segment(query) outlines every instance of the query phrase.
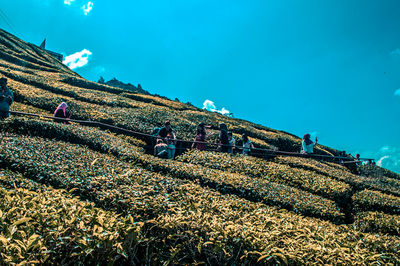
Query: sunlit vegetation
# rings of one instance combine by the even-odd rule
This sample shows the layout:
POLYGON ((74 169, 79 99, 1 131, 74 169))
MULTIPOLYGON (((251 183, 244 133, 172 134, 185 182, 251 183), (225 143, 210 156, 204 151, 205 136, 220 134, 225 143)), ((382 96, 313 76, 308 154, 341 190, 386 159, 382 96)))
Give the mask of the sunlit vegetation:
POLYGON ((400 215, 393 215, 381 212, 361 212, 356 215, 355 224, 356 228, 364 232, 378 232, 386 234, 390 234, 400 236, 400 215))
POLYGON ((348 169, 343 166, 338 165, 331 162, 320 162, 316 160, 302 158, 286 157, 279 157, 274 160, 279 163, 288 164, 294 167, 304 169, 311 170, 347 183, 355 188, 359 190, 367 188, 380 191, 385 193, 389 193, 395 195, 400 196, 400 182, 395 179, 384 177, 386 176, 374 177, 362 176, 351 173, 348 169))
POLYGON ((365 211, 368 210, 374 210, 379 211, 396 214, 400 214, 400 197, 389 195, 376 191, 366 190, 357 193, 353 195, 353 201, 357 209, 365 211))
MULTIPOLYGON (((11 108, 16 111, 35 113, 43 116, 34 118, 12 117, 0 122, 0 261, 12 265, 50 264, 101 265, 175 265, 179 264, 242 265, 266 264, 277 265, 326 264, 352 265, 357 264, 400 265, 400 182, 397 174, 372 166, 364 166, 358 170, 361 175, 332 161, 322 161, 306 158, 271 156, 274 150, 299 152, 301 139, 288 133, 199 109, 191 105, 152 95, 144 95, 85 80, 37 47, 26 43, 0 30, 0 77, 7 77, 16 101, 11 108), (218 142, 218 123, 226 123, 240 146, 241 133, 247 133, 256 147, 272 150, 268 156, 252 153, 260 158, 207 151, 186 151, 174 160, 159 159, 151 155, 151 139, 75 124, 58 124, 42 117, 51 115, 61 101, 67 101, 74 119, 97 121, 144 133, 150 133, 169 119, 179 138, 192 140, 198 123, 203 122, 211 126, 209 142, 218 142)), ((318 145, 317 154, 336 155, 338 150, 318 145)), ((188 148, 190 144, 180 143, 181 147, 188 148)))
POLYGON ((350 186, 344 183, 325 176, 322 176, 314 172, 306 170, 302 170, 285 165, 266 161, 262 159, 242 155, 232 156, 229 154, 223 154, 212 152, 191 151, 177 158, 182 161, 202 165, 211 168, 238 173, 255 178, 258 180, 267 180, 285 184, 289 184, 293 186, 334 200, 337 199, 337 200, 348 197, 350 193, 350 186))
POLYGON ((71 197, 66 191, 58 190, 31 182, 24 178, 12 172, 0 170, 0 194, 2 199, 0 203, 0 221, 1 226, 0 241, 0 255, 2 263, 11 264, 44 264, 59 263, 63 264, 118 261, 128 256, 124 251, 133 245, 127 241, 134 236, 135 225, 127 218, 120 217, 114 213, 97 208, 91 203, 82 201, 75 197, 71 197))

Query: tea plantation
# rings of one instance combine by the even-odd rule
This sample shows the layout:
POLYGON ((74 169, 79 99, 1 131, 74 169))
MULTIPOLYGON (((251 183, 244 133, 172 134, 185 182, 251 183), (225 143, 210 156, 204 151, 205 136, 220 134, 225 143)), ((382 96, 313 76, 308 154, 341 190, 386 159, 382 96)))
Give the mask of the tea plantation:
MULTIPOLYGON (((66 124, 55 123, 42 116, 51 116, 60 102, 67 102, 71 109, 73 119, 96 121, 143 133, 149 133, 168 119, 180 139, 193 140, 198 122, 203 122, 212 126, 210 131, 217 132, 218 123, 226 123, 236 137, 246 132, 257 148, 296 152, 300 150, 301 140, 294 135, 242 120, 231 118, 197 108, 191 105, 155 96, 135 93, 114 87, 85 80, 39 48, 27 43, 0 29, 0 77, 6 77, 16 99, 11 110, 37 114, 41 117, 12 116, 0 122, 0 260, 3 265, 143 265, 205 264, 210 265, 284 265, 315 264, 400 265, 400 175, 376 166, 365 166, 355 172, 334 162, 306 158, 273 156, 266 158, 185 149, 191 145, 182 143, 176 160, 166 160, 153 157, 149 139, 76 123, 66 124)), ((338 150, 320 145, 315 152, 321 155, 338 155, 338 150)), ((216 134, 207 141, 216 142, 216 134)))

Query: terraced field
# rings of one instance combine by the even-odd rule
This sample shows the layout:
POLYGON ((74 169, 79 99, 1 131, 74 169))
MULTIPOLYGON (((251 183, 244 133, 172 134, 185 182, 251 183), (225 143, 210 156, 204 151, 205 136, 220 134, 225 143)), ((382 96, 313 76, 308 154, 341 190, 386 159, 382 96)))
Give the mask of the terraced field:
MULTIPOLYGON (((158 264, 276 264, 400 264, 400 176, 389 171, 363 168, 360 175, 338 164, 306 158, 276 157, 267 159, 205 151, 188 151, 179 155, 175 160, 162 160, 149 155, 149 140, 72 123, 68 125, 54 123, 43 118, 12 117, 0 122, 0 194, 3 199, 0 203, 0 258, 6 264, 113 264, 117 265, 158 264)), ((289 151, 299 151, 300 139, 293 135, 248 122, 204 111, 190 105, 150 95, 141 95, 85 80, 36 47, 0 30, 0 77, 7 77, 16 99, 13 110, 50 116, 60 101, 66 101, 71 106, 73 118, 104 122, 124 128, 147 133, 167 119, 171 121, 180 138, 192 140, 197 123, 204 122, 212 125, 214 131, 220 122, 226 123, 236 136, 247 132, 256 147, 289 151)), ((322 146, 317 149, 318 154, 337 155, 336 149, 322 146)))

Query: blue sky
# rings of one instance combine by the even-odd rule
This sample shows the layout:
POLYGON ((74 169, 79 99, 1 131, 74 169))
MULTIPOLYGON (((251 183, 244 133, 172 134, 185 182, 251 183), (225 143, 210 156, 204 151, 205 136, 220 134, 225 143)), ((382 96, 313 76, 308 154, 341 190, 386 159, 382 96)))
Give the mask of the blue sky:
POLYGON ((39 44, 47 37, 47 48, 70 56, 80 51, 81 60, 73 66, 78 73, 90 80, 97 80, 101 74, 106 80, 116 77, 120 80, 134 84, 139 83, 150 92, 190 102, 199 107, 208 99, 216 104, 216 109, 225 108, 238 117, 302 136, 306 131, 318 135, 320 143, 353 153, 360 152, 362 156, 377 158, 384 167, 400 172, 400 125, 398 121, 400 109, 400 20, 398 15, 400 1, 267 1, 263 0, 245 1, 144 0, 130 1, 80 0, 15 0, 1 2, 0 7, 10 22, 5 22, 4 16, 0 16, 0 27, 27 41, 39 44))

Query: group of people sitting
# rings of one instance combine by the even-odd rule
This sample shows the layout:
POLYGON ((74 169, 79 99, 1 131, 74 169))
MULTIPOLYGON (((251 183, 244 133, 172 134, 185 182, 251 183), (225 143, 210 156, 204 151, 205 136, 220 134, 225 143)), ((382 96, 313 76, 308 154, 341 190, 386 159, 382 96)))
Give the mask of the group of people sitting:
MULTIPOLYGON (((159 158, 174 159, 177 141, 175 133, 171 126, 170 122, 166 121, 163 127, 154 129, 152 134, 156 141, 154 148, 154 156, 161 157, 159 158)), ((222 152, 229 153, 233 153, 235 149, 241 150, 243 155, 249 155, 254 146, 246 134, 242 134, 242 146, 238 147, 231 131, 228 131, 228 126, 222 122, 219 126, 220 131, 219 136, 218 150, 222 152)), ((199 150, 206 150, 207 144, 207 140, 213 133, 206 130, 212 128, 204 123, 200 123, 197 127, 196 135, 192 143, 191 148, 199 150)))

